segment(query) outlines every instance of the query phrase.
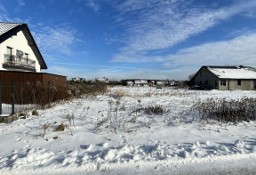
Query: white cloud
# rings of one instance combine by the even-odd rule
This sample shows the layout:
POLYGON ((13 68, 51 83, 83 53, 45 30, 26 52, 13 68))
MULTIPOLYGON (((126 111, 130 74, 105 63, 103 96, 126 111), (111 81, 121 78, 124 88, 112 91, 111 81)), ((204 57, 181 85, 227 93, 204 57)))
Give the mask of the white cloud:
POLYGON ((0 4, 0 21, 10 21, 9 14, 8 16, 8 12, 4 6, 0 4))
POLYGON ((27 4, 22 0, 17 0, 18 5, 21 6, 25 6, 27 4))
POLYGON ((112 61, 117 62, 149 62, 160 61, 154 57, 147 57, 147 54, 153 51, 161 50, 173 47, 175 45, 218 24, 223 21, 228 19, 234 16, 252 9, 256 10, 256 1, 254 0, 247 1, 247 3, 241 3, 232 5, 228 7, 224 7, 220 8, 216 7, 198 7, 191 5, 192 1, 178 1, 174 0, 170 1, 160 1, 150 0, 146 3, 142 0, 129 0, 115 6, 120 14, 117 19, 126 29, 129 35, 124 47, 120 48, 119 52, 113 57, 112 61), (131 19, 125 18, 130 15, 131 19))
POLYGON ((34 35, 36 41, 39 46, 41 51, 45 53, 52 53, 50 52, 65 54, 65 55, 69 55, 73 52, 72 48, 76 43, 78 40, 77 34, 76 30, 72 28, 67 25, 55 26, 42 26, 42 24, 39 25, 34 27, 33 35, 34 35))
MULTIPOLYGON (((239 32, 236 33, 236 37, 226 40, 215 42, 210 42, 208 43, 190 47, 183 49, 174 54, 169 54, 161 57, 159 56, 147 56, 141 55, 139 56, 132 53, 126 53, 127 57, 123 58, 119 57, 120 61, 122 58, 128 62, 129 58, 131 63, 138 62, 150 62, 147 60, 150 60, 156 64, 162 65, 162 70, 144 69, 139 70, 139 69, 132 72, 128 72, 127 75, 134 77, 145 77, 151 78, 153 74, 157 78, 183 79, 187 79, 188 76, 196 71, 203 65, 246 65, 256 67, 256 61, 255 63, 256 53, 256 31, 248 31, 247 29, 247 33, 242 34, 239 32), (241 34, 238 37, 237 34, 241 34), (152 75, 149 73, 152 72, 152 75), (130 58, 128 55, 130 54, 130 58), (135 59, 132 58, 135 57, 135 59)), ((122 74, 124 77, 126 75, 122 74)))
POLYGON ((170 68, 175 67, 180 67, 181 70, 187 67, 195 66, 199 67, 202 65, 245 65, 256 66, 255 57, 256 59, 256 31, 255 31, 237 37, 229 40, 204 44, 184 49, 180 50, 177 54, 169 55, 165 57, 166 61, 163 66, 170 68))
POLYGON ((98 12, 100 8, 100 7, 96 0, 87 0, 86 2, 88 6, 92 9, 94 10, 92 11, 98 12))

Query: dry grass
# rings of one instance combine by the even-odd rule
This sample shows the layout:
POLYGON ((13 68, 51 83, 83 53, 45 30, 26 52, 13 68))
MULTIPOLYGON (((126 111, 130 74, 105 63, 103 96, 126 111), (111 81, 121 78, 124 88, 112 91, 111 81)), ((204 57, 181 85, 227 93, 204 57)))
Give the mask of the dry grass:
POLYGON ((75 83, 69 84, 69 88, 68 88, 71 92, 71 94, 75 97, 88 96, 92 96, 101 94, 105 94, 106 93, 108 88, 107 89, 107 84, 102 82, 97 82, 94 84, 90 84, 90 85, 82 83, 75 83))
POLYGON ((228 100, 224 98, 225 99, 220 99, 210 98, 203 102, 199 102, 194 105, 194 110, 198 112, 201 117, 201 120, 207 120, 205 121, 214 120, 221 122, 229 122, 236 123, 246 121, 252 121, 256 120, 256 100, 255 98, 251 98, 245 97, 246 98, 238 99, 234 99, 228 100))
POLYGON ((15 90, 14 94, 15 104, 36 104, 43 107, 46 106, 51 103, 59 100, 68 99, 69 97, 68 93, 67 92, 67 88, 62 86, 48 85, 43 85, 40 81, 35 84, 33 84, 28 82, 25 84, 18 84, 15 86, 15 90))
POLYGON ((116 99, 121 99, 122 97, 129 96, 129 95, 126 91, 122 90, 114 90, 116 91, 112 91, 109 96, 110 96, 116 99))

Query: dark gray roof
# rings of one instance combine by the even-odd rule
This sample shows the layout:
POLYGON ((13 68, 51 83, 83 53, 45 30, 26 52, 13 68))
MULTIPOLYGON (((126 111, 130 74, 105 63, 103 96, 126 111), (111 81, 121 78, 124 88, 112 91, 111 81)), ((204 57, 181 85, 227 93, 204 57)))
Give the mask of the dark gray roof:
POLYGON ((206 65, 201 67, 208 68, 214 68, 227 69, 239 69, 244 66, 220 66, 210 65, 206 65))
POLYGON ((22 24, 14 23, 6 23, 0 22, 0 36, 4 34, 14 28, 22 24))
POLYGON ((41 69, 47 69, 47 66, 42 56, 42 55, 39 50, 31 33, 27 25, 28 24, 20 23, 14 23, 0 22, 0 43, 1 43, 12 36, 17 34, 19 31, 23 31, 24 34, 27 40, 29 45, 33 51, 37 58, 40 65, 41 69))

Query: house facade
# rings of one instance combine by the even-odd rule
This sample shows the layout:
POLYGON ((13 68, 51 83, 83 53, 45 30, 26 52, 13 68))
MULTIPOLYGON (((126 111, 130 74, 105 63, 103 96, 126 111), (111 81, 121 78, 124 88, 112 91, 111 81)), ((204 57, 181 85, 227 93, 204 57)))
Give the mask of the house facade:
POLYGON ((207 89, 229 90, 256 90, 256 69, 252 67, 244 66, 202 66, 192 78, 190 81, 190 84, 206 88, 207 89))
POLYGON ((26 24, 12 23, 0 23, 0 70, 15 71, 35 72, 39 72, 43 69, 47 69, 47 66, 34 40, 26 24))
POLYGON ((66 87, 66 76, 40 72, 44 69, 47 69, 47 66, 29 29, 27 25, 22 23, 10 23, 0 22, 0 85, 2 101, 8 103, 10 102, 12 98, 10 94, 11 92, 11 87, 15 87, 15 92, 20 91, 29 85, 32 87, 36 87, 40 84, 40 87, 66 87))

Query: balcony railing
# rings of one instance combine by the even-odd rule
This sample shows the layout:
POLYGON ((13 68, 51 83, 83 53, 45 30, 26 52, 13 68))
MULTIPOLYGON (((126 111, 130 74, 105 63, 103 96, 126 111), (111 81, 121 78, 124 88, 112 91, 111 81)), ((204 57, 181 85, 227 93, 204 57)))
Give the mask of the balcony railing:
POLYGON ((36 66, 36 61, 26 58, 22 57, 20 58, 14 55, 5 54, 4 57, 4 63, 3 65, 13 68, 23 69, 24 67, 24 69, 29 68, 27 69, 32 69, 34 70, 36 66))

